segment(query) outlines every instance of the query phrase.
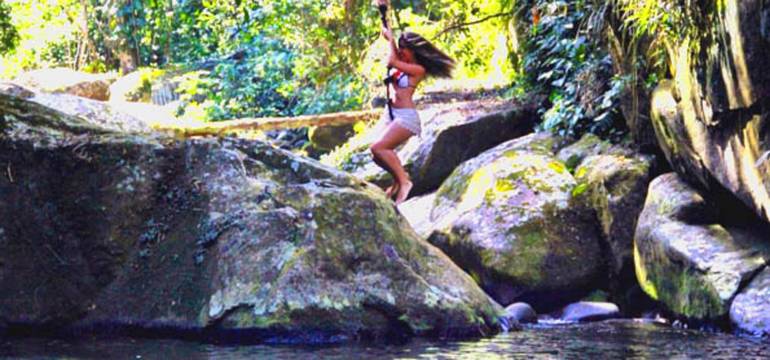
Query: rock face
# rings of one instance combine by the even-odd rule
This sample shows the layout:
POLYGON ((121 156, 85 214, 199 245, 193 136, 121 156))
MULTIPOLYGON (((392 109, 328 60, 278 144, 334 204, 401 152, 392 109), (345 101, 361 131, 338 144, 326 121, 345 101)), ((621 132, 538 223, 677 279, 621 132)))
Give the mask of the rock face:
POLYGON ((651 183, 644 209, 640 217, 636 231, 634 256, 637 276, 642 287, 646 293, 666 306, 670 311, 685 317, 695 319, 716 319, 727 315, 733 297, 740 291, 742 284, 746 283, 766 265, 769 258, 767 233, 758 228, 745 228, 723 225, 718 222, 719 216, 717 205, 709 203, 698 193, 672 173, 657 178, 651 183))
POLYGON ((708 8, 702 3, 689 5, 688 13, 715 13, 713 42, 704 41, 698 56, 691 54, 689 38, 684 36, 674 40, 668 48, 674 75, 673 81, 662 83, 652 95, 652 117, 659 144, 676 171, 710 191, 722 187, 734 194, 766 221, 770 221, 770 128, 768 121, 770 98, 770 36, 767 26, 770 6, 766 1, 726 1, 724 7, 708 8))
MULTIPOLYGON (((536 100, 526 104, 502 105, 489 106, 470 103, 452 106, 445 109, 427 109, 420 112, 423 123, 422 137, 413 137, 399 150, 399 155, 414 184, 412 195, 416 196, 435 191, 459 164, 501 143, 530 133, 538 120, 536 100)), ((358 177, 382 186, 390 185, 390 176, 367 158, 367 162, 353 173, 358 177)))
POLYGON ((259 142, 227 139, 174 140, 166 137, 120 133, 63 114, 34 103, 0 94, 0 228, 0 322, 12 328, 27 326, 95 331, 130 329, 161 333, 188 332, 198 335, 249 340, 336 341, 362 337, 475 335, 493 332, 502 309, 442 253, 416 235, 380 191, 349 176, 259 142))
POLYGON ((44 69, 26 72, 14 80, 22 85, 32 87, 48 93, 64 93, 94 100, 105 101, 110 100, 110 85, 115 79, 115 74, 92 74, 79 72, 64 68, 57 68, 53 69, 44 69))
POLYGON ((540 311, 568 302, 591 288, 602 275, 603 263, 601 255, 598 231, 593 213, 584 198, 572 196, 577 184, 562 162, 549 155, 547 147, 529 137, 504 143, 460 165, 438 190, 431 215, 434 230, 428 240, 443 250, 501 304, 507 305, 515 301, 526 301, 540 311))

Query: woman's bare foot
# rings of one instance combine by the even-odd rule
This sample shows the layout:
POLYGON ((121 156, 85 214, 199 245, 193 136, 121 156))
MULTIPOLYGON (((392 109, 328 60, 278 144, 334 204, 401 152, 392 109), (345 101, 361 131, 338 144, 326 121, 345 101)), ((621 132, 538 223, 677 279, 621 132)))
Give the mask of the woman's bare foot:
POLYGON ((395 183, 386 189, 386 194, 389 199, 393 199, 394 197, 397 193, 399 189, 399 185, 397 182, 393 182, 395 183))
POLYGON ((397 194, 395 202, 396 205, 399 205, 404 202, 407 198, 414 184, 410 181, 406 181, 404 184, 400 184, 400 187, 397 194))

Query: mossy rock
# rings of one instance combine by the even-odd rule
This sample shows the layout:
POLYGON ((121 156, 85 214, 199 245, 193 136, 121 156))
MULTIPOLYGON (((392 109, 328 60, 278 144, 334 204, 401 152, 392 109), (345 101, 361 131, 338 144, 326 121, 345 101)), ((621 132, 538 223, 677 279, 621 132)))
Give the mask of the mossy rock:
POLYGON ((122 133, 27 101, 0 94, 0 158, 5 170, 0 179, 0 235, 0 274, 14 274, 0 277, 0 293, 13 295, 0 298, 0 316, 6 323, 67 332, 141 332, 146 335, 180 336, 249 341, 341 341, 368 338, 424 336, 476 336, 495 333, 502 308, 434 246, 419 238, 380 190, 348 175, 258 141, 227 138, 180 140, 162 135, 122 133))
POLYGON ((443 250, 499 302, 506 305, 516 301, 527 301, 540 311, 548 310, 578 298, 602 276, 603 261, 599 245, 599 237, 593 214, 584 198, 572 196, 577 184, 562 162, 546 154, 530 151, 513 141, 498 146, 459 166, 438 190, 431 216, 434 229, 428 240, 443 250))
POLYGON ((583 192, 587 195, 592 206, 596 212, 601 225, 603 238, 607 241, 612 257, 611 269, 616 274, 620 274, 623 268, 633 269, 632 262, 633 237, 637 219, 642 210, 650 180, 651 157, 639 155, 627 157, 622 155, 595 155, 584 159, 576 170, 575 177, 578 182, 576 193, 583 192))
POLYGON ((628 156, 603 154, 590 156, 582 160, 574 175, 578 183, 573 193, 585 196, 596 214, 601 230, 602 240, 606 249, 609 274, 609 285, 607 289, 612 293, 611 299, 625 310, 633 311, 642 305, 638 300, 638 293, 641 292, 637 285, 633 262, 633 240, 638 218, 642 210, 651 176, 652 157, 636 154, 628 156))
POLYGON ((717 207, 707 202, 699 193, 679 179, 676 174, 670 173, 656 178, 650 185, 645 205, 636 229, 634 255, 636 274, 642 288, 647 294, 674 313, 687 318, 702 320, 722 318, 727 314, 731 301, 742 285, 767 263, 768 258, 767 245, 762 235, 755 230, 728 226, 718 223, 717 207))

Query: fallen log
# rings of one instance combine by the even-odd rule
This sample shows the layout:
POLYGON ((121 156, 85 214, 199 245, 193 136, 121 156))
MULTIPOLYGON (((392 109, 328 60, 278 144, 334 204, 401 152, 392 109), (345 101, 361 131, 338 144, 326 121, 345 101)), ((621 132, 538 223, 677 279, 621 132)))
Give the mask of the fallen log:
POLYGON ((315 126, 336 126, 376 119, 382 112, 381 108, 374 110, 356 111, 289 117, 247 118, 207 123, 199 125, 179 125, 159 124, 154 126, 155 130, 170 131, 182 137, 203 136, 218 136, 242 133, 240 132, 263 131, 297 128, 315 126))

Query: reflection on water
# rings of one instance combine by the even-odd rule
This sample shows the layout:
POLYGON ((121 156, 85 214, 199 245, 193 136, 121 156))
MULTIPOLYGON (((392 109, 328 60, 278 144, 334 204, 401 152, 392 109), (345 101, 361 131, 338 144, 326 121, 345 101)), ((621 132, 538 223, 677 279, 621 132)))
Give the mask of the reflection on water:
POLYGON ((676 359, 693 358, 770 359, 770 342, 733 336, 728 334, 718 334, 679 329, 648 323, 623 320, 579 325, 575 324, 536 326, 520 332, 499 335, 493 338, 471 341, 440 342, 416 340, 404 345, 377 345, 370 344, 318 347, 274 346, 261 345, 249 346, 221 346, 174 340, 155 340, 119 338, 105 339, 88 338, 77 341, 46 339, 0 339, 0 356, 30 358, 171 359, 219 359, 266 358, 293 359, 324 358, 335 359, 364 358, 368 360, 384 358, 466 359, 481 358, 487 359, 504 358, 549 359, 575 358, 676 359))

